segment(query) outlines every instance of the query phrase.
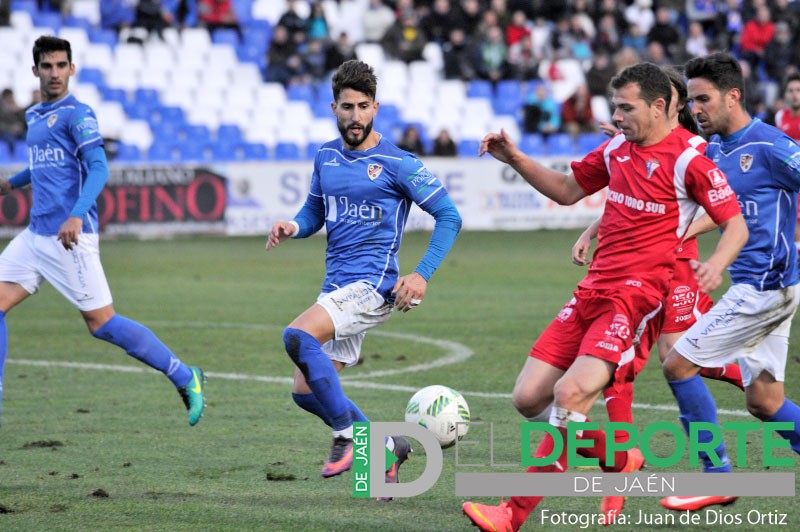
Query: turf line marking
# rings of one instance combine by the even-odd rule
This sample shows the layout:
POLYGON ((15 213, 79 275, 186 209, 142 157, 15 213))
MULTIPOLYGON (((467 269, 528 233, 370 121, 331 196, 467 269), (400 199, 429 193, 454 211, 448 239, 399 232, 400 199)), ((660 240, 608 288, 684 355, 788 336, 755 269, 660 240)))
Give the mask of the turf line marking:
MULTIPOLYGON (((135 373, 159 373, 148 367, 72 362, 20 359, 8 359, 8 363, 37 367, 57 367, 73 369, 135 373)), ((206 376, 213 379, 258 382, 276 384, 291 385, 293 381, 291 377, 262 376, 233 373, 206 372, 206 376)), ((412 393, 417 391, 418 387, 354 380, 349 380, 345 383, 349 388, 372 389, 412 393)), ((671 412, 679 412, 676 405, 633 403, 635 409, 671 412)), ((460 390, 465 397, 478 397, 492 399, 511 399, 511 393, 472 392, 460 390)), ((749 412, 742 410, 718 409, 718 414, 742 417, 750 417, 749 412)), ((597 405, 603 405, 603 401, 598 401, 597 405)))

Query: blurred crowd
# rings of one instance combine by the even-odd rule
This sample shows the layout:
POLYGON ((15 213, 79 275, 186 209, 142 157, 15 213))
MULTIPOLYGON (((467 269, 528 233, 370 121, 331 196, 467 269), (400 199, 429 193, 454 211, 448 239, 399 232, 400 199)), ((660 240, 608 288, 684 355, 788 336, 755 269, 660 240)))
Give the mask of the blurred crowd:
MULTIPOLYGON (((746 102, 749 112, 769 122, 784 107, 782 83, 786 76, 796 73, 800 50, 800 0, 336 0, 341 19, 334 24, 326 18, 325 0, 287 0, 286 9, 272 26, 264 45, 264 80, 286 85, 326 83, 333 69, 345 60, 355 57, 358 43, 380 44, 387 58, 409 63, 428 59, 425 49, 435 45, 445 79, 525 82, 531 89, 526 92, 522 122, 525 132, 548 134, 555 132, 596 132, 599 118, 591 102, 594 97, 607 97, 608 82, 616 72, 637 61, 681 65, 689 58, 725 49, 739 57, 747 77, 746 102), (580 82, 566 99, 555 99, 549 85, 570 74, 559 69, 560 60, 571 60, 580 65, 580 82)), ((145 38, 168 27, 207 27, 211 33, 220 28, 235 30, 243 42, 243 30, 233 0, 104 0, 100 3, 101 27, 125 32, 125 39, 145 38)), ((40 5, 67 15, 74 0, 38 0, 40 5)), ((8 8, 9 0, 0 0, 0 25, 8 8)))

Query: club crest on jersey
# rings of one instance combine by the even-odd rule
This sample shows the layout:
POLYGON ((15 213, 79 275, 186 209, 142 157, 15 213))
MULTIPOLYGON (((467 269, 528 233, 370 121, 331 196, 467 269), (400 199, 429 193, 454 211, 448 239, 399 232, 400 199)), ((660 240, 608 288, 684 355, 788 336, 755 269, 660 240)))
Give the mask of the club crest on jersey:
POLYGON ((367 171, 369 179, 373 181, 378 178, 381 173, 383 169, 383 165, 373 164, 369 164, 367 171))
POLYGON ((55 123, 57 122, 58 116, 57 114, 51 114, 47 121, 48 128, 52 128, 55 123))
POLYGON ((754 159, 753 155, 749 154, 741 154, 739 163, 740 167, 743 172, 747 172, 751 167, 754 159))
POLYGON ((647 161, 646 163, 647 175, 647 179, 651 178, 654 172, 660 165, 661 164, 657 161, 647 161))

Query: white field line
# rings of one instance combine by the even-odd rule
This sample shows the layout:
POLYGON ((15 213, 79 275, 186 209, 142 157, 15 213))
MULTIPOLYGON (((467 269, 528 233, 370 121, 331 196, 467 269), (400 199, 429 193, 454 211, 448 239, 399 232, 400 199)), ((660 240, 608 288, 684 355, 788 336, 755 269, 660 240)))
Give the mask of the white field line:
MULTIPOLYGON (((375 330, 371 330, 370 335, 394 338, 399 340, 429 344, 440 348, 445 352, 444 356, 428 362, 394 370, 382 370, 341 377, 342 383, 350 388, 371 389, 409 393, 417 392, 418 387, 366 381, 362 379, 425 371, 430 369, 464 362, 473 356, 474 352, 468 347, 460 343, 413 334, 375 330)), ((59 367, 73 369, 137 373, 156 372, 149 367, 105 364, 54 361, 8 358, 7 363, 30 366, 47 367, 59 367)), ((281 327, 265 324, 158 321, 150 323, 158 327, 241 329, 261 330, 270 329, 280 329, 281 327)), ((206 375, 213 379, 259 382, 275 384, 290 385, 293 381, 292 377, 276 376, 266 376, 232 373, 222 373, 207 371, 206 375)), ((632 403, 635 409, 671 412, 678 412, 677 404, 660 404, 632 403)), ((459 390, 465 397, 497 398, 510 400, 511 393, 483 392, 475 392, 459 390)), ((751 416, 748 412, 741 410, 718 409, 718 414, 746 417, 751 416)))

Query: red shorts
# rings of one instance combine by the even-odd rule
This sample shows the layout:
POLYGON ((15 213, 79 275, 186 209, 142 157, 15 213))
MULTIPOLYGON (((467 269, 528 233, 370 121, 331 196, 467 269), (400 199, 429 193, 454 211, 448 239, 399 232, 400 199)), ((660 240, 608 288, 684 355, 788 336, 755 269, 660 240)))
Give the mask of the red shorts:
POLYGON ((661 333, 673 333, 687 331, 696 321, 699 316, 709 311, 713 305, 712 298, 700 290, 688 260, 677 260, 674 275, 669 288, 668 296, 664 304, 665 311, 664 324, 661 333))
POLYGON ((558 315, 542 333, 530 351, 530 356, 566 371, 578 356, 589 355, 616 364, 621 368, 633 364, 643 367, 649 355, 650 349, 660 330, 663 322, 663 314, 660 301, 643 293, 642 288, 625 286, 613 291, 576 288, 573 299, 562 308, 558 315))

